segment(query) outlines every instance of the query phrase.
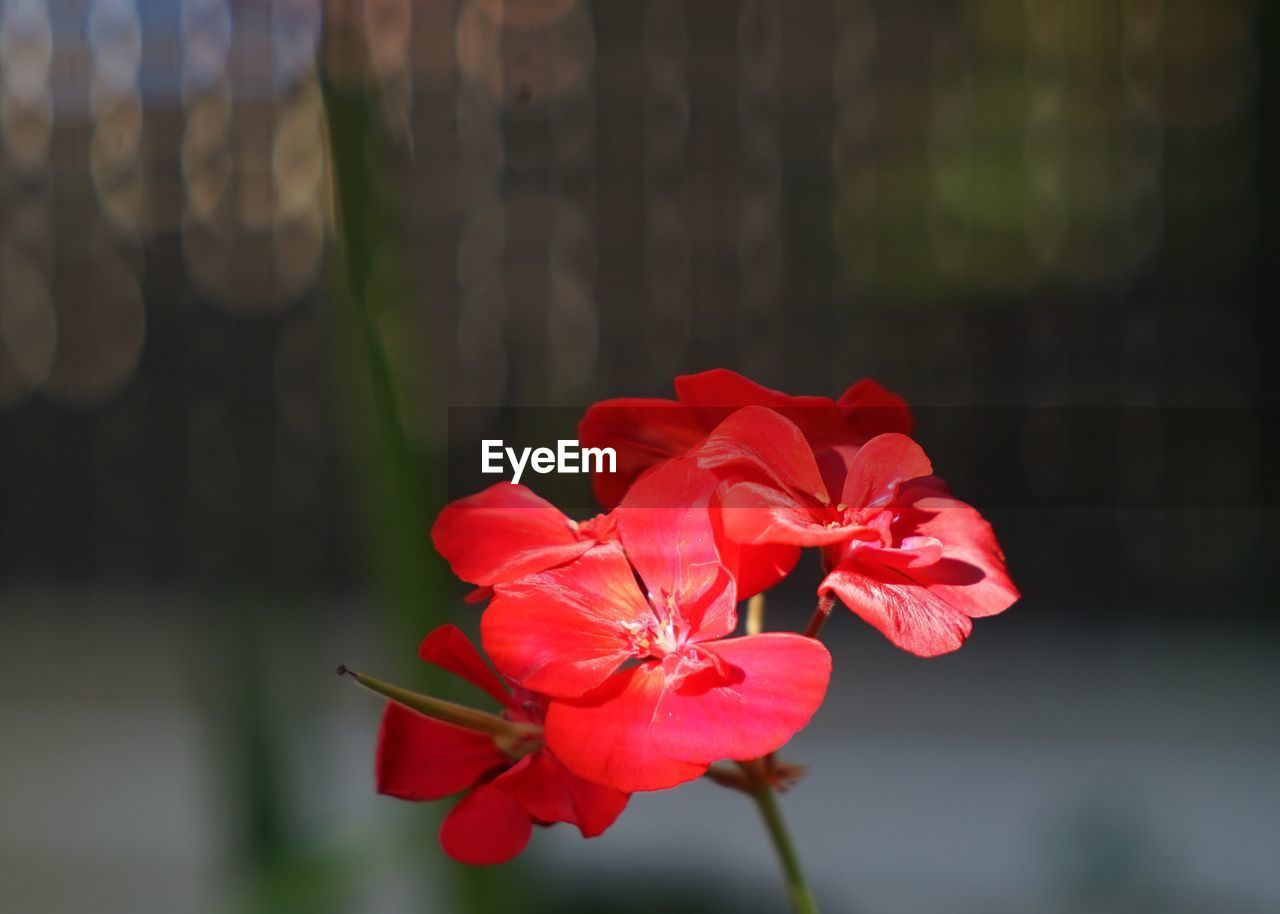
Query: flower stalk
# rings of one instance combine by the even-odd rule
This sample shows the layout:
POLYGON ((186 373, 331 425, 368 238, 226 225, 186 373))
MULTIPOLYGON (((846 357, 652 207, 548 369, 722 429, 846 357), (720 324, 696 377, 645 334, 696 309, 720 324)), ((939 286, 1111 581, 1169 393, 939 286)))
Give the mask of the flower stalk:
POLYGON ((463 705, 414 692, 352 670, 343 665, 338 667, 337 674, 349 676, 363 687, 425 716, 470 730, 491 735, 502 752, 517 758, 529 753, 541 738, 541 728, 531 724, 512 721, 498 715, 471 708, 463 705))
POLYGON ((831 614, 834 604, 834 597, 829 592, 820 596, 814 612, 803 632, 806 637, 817 638, 821 629, 831 614))
POLYGON ((759 811, 783 871, 789 897, 795 914, 820 914, 817 902, 807 881, 778 804, 776 790, 770 782, 758 774, 748 765, 742 765, 742 770, 754 785, 754 789, 749 792, 759 811))

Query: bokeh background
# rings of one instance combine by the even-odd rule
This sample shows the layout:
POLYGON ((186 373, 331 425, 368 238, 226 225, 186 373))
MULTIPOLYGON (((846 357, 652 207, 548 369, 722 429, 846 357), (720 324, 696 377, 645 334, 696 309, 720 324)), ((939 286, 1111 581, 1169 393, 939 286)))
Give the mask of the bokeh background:
MULTIPOLYGON (((1251 913, 1280 910, 1280 724, 1276 609, 1274 300, 1277 5, 1245 0, 82 0, 0 0, 0 908, 26 914, 750 911, 783 910, 781 883, 750 804, 708 783, 638 798, 611 833, 587 844, 563 827, 539 834, 519 862, 483 872, 449 864, 433 841, 440 810, 374 797, 370 771, 379 704, 331 675, 340 660, 406 683, 442 689, 414 659, 417 639, 439 621, 475 622, 425 534, 448 489, 449 407, 496 411, 517 429, 542 428, 539 407, 580 407, 602 396, 667 394, 674 373, 726 365, 790 392, 834 394, 870 374, 922 406, 920 437, 941 472, 994 519, 1026 598, 951 657, 925 662, 904 655, 846 615, 828 625, 838 669, 826 707, 787 753, 812 769, 784 804, 827 912, 1251 913)), ((805 566, 770 603, 770 627, 801 626, 817 571, 805 566)))

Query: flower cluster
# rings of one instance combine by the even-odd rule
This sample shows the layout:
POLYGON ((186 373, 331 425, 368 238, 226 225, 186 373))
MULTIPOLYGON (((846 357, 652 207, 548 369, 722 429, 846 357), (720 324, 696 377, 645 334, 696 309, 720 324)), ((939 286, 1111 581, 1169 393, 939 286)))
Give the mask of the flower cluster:
POLYGON ((903 649, 925 657, 955 650, 970 633, 973 618, 1000 613, 1018 597, 991 529, 975 510, 952 496, 910 436, 913 420, 904 400, 869 379, 856 383, 838 399, 782 395, 722 369, 675 379, 676 400, 612 399, 588 408, 578 431, 583 446, 614 448, 618 472, 596 474, 593 488, 608 513, 576 522, 523 486, 503 482, 446 506, 432 530, 433 543, 459 577, 477 587, 472 600, 488 602, 480 621, 483 646, 498 676, 457 628, 447 625, 426 636, 420 656, 484 689, 502 707, 497 714, 473 711, 389 688, 376 761, 379 791, 405 799, 429 800, 467 791, 441 826, 441 844, 452 857, 471 864, 501 862, 522 850, 534 824, 573 823, 588 837, 601 833, 620 814, 631 792, 669 788, 706 774, 718 760, 733 760, 763 779, 782 770, 771 756, 807 724, 823 700, 831 672, 831 656, 815 635, 837 599, 903 649), (819 549, 824 575, 817 587, 818 609, 805 632, 738 632, 738 606, 789 575, 805 546, 819 549))

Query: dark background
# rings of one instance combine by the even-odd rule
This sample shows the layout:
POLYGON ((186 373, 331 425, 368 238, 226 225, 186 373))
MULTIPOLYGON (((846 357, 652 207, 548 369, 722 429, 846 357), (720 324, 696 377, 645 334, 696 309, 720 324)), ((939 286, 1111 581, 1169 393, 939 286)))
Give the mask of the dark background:
MULTIPOLYGON (((450 415, 494 416, 529 446, 602 396, 670 396, 673 375, 724 365, 787 392, 833 395, 869 374, 919 406, 919 437, 940 473, 993 520, 1025 598, 953 656, 928 663, 901 654, 847 615, 828 628, 838 669, 826 707, 790 753, 813 772, 784 802, 827 911, 1262 912, 1280 905, 1277 689, 1274 299, 1277 11, 1247 0, 721 2, 183 0, 1 0, 0 12, 0 648, 4 773, 0 794, 0 881, 16 911, 564 911, 649 909, 678 898, 692 910, 782 910, 780 883, 747 803, 708 784, 638 799, 612 832, 590 844, 557 827, 511 867, 471 872, 445 862, 432 837, 438 811, 373 797, 370 770, 378 703, 329 675, 339 660, 419 685, 416 639, 444 619, 475 624, 425 536, 438 505, 463 491, 450 415), (351 200, 335 207, 334 170, 351 200)), ((805 564, 771 603, 770 627, 802 625, 818 570, 805 564)))

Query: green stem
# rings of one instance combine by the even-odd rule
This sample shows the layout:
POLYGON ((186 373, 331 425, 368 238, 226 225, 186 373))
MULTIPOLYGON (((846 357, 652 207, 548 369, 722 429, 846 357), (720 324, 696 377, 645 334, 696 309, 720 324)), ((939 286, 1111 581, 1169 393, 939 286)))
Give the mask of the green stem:
POLYGON ((779 808, 774 789, 766 783, 760 783, 752 795, 760 812, 782 867, 786 881, 788 892, 795 914, 819 914, 817 903, 804 875, 797 855, 779 808))
POLYGON ((468 707, 457 703, 414 692, 353 670, 343 665, 338 667, 337 674, 348 676, 365 688, 425 716, 464 728, 492 736, 500 747, 515 746, 541 739, 541 728, 530 724, 514 722, 500 716, 468 707))

